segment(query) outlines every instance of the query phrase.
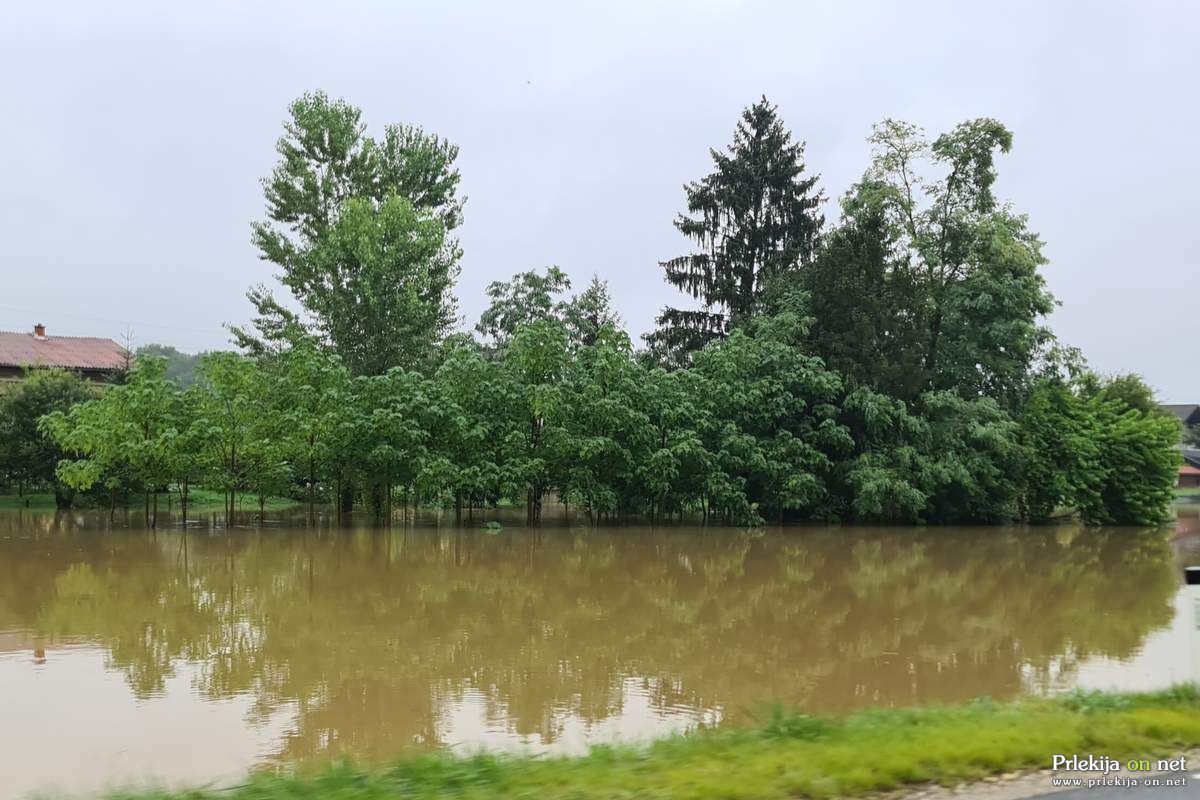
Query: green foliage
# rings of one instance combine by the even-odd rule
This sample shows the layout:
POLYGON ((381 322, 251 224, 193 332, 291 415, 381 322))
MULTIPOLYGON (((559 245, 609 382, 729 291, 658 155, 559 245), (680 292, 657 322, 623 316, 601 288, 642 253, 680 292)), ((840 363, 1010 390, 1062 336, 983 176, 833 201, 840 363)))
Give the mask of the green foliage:
POLYGON ((964 397, 990 396, 1010 411, 1021 404, 1035 359, 1050 345, 1050 334, 1038 323, 1054 306, 1037 269, 1044 263, 1039 238, 1028 230, 1026 219, 995 200, 992 189, 996 177, 995 154, 1010 149, 1013 136, 995 120, 981 119, 964 123, 929 144, 917 126, 889 119, 876 126, 870 140, 875 149, 873 162, 864 177, 843 199, 843 221, 831 234, 814 267, 801 277, 815 299, 812 345, 834 367, 865 385, 912 403, 923 390, 952 390, 964 397), (927 181, 919 173, 923 165, 939 171, 942 176, 927 181))
POLYGON ((203 469, 204 459, 199 450, 204 424, 177 385, 165 377, 167 360, 146 357, 136 360, 124 384, 107 389, 94 399, 75 406, 68 412, 56 412, 42 419, 43 427, 70 456, 59 462, 57 472, 59 479, 73 488, 83 491, 101 483, 112 499, 119 492, 137 488, 150 496, 171 482, 178 481, 185 487, 190 479, 203 469))
POLYGON ((1046 522, 1060 508, 1096 509, 1102 505, 1100 490, 1104 474, 1103 453, 1096 437, 1097 420, 1089 407, 1070 386, 1058 381, 1045 381, 1032 392, 1021 413, 1021 442, 1024 449, 1022 471, 1025 477, 1025 487, 1022 502, 1025 517, 1035 522, 1046 522))
POLYGON ((607 283, 594 276, 584 291, 565 300, 561 297, 572 286, 569 277, 558 266, 549 266, 542 275, 533 270, 516 274, 511 280, 491 282, 485 291, 491 301, 474 329, 498 351, 503 348, 518 330, 533 323, 545 320, 556 320, 565 326, 572 346, 594 345, 604 327, 620 328, 620 318, 613 309, 607 283))
POLYGON ((167 361, 166 377, 171 380, 186 388, 194 383, 196 379, 196 369, 203 354, 194 355, 178 351, 175 347, 161 344, 148 344, 138 348, 136 354, 137 358, 163 358, 167 361))
POLYGON ((1146 408, 1128 404, 1130 395, 1124 390, 1128 377, 1100 384, 1095 392, 1086 386, 1083 391, 1097 420, 1096 433, 1103 469, 1103 477, 1099 487, 1099 502, 1080 508, 1084 518, 1097 523, 1133 524, 1158 524, 1168 519, 1180 456, 1174 446, 1178 440, 1178 424, 1175 419, 1160 412, 1156 405, 1146 408))
POLYGON ((446 258, 457 258, 457 250, 447 255, 445 229, 439 220, 399 195, 391 195, 377 205, 357 197, 346 202, 337 219, 301 258, 296 259, 284 281, 304 301, 306 309, 320 320, 320 330, 326 334, 349 369, 356 374, 377 375, 394 366, 428 366, 435 344, 448 328, 452 318, 450 296, 455 271, 446 258))
POLYGON ((205 357, 200 364, 200 386, 182 399, 189 402, 193 415, 181 420, 180 428, 189 423, 199 427, 197 448, 206 460, 211 480, 232 497, 238 490, 251 489, 264 496, 278 492, 286 481, 287 469, 278 436, 278 428, 271 416, 263 413, 267 398, 267 375, 248 360, 231 353, 214 353, 205 357))
POLYGON ((675 227, 697 245, 699 251, 660 263, 668 283, 704 303, 703 310, 666 308, 658 318, 658 330, 645 337, 653 350, 665 363, 686 364, 688 354, 726 335, 730 328, 754 312, 770 282, 813 260, 823 219, 818 211, 822 198, 816 187, 817 177, 804 177, 803 143, 794 142, 766 97, 744 110, 726 152, 710 150, 715 170, 701 180, 685 185, 689 214, 677 217, 675 227))
POLYGON ((1058 507, 1076 508, 1084 520, 1094 524, 1154 525, 1167 520, 1180 457, 1174 446, 1178 436, 1178 425, 1174 418, 1160 411, 1150 390, 1137 376, 1127 375, 1106 379, 1087 372, 1069 384, 1050 380, 1035 388, 1023 411, 1021 425, 1024 449, 1025 505, 1029 519, 1044 520, 1058 507))
POLYGON ((613 308, 607 282, 595 275, 583 292, 572 297, 563 308, 563 320, 567 327, 570 339, 575 345, 595 346, 604 328, 619 329, 623 326, 621 318, 613 308))
POLYGON ((476 326, 476 331, 493 342, 498 347, 502 346, 522 327, 548 319, 560 319, 565 306, 564 302, 554 298, 571 287, 570 281, 566 274, 556 266, 546 267, 544 276, 533 270, 517 274, 509 281, 493 281, 485 291, 491 302, 476 326))
POLYGON ((12 488, 22 490, 52 487, 59 505, 70 503, 69 487, 56 479, 57 464, 64 454, 58 444, 39 427, 39 418, 56 412, 65 413, 78 403, 85 402, 94 396, 95 390, 74 374, 62 370, 32 369, 26 375, 24 381, 0 396, 0 480, 12 488))
MULTIPOLYGON (((457 197, 459 174, 453 165, 459 150, 448 142, 411 126, 387 126, 381 142, 366 135, 360 109, 318 92, 304 95, 292 104, 284 133, 276 147, 280 160, 264 184, 268 221, 254 224, 253 238, 262 258, 281 268, 280 279, 315 319, 318 333, 325 336, 355 374, 380 374, 392 366, 425 367, 436 344, 454 322, 455 305, 451 292, 458 271, 459 247, 447 234, 461 222, 462 200, 457 197)), ((258 335, 235 329, 241 343, 261 352, 302 326, 300 320, 261 289, 249 294, 259 312, 258 335)))
POLYGON ((859 454, 849 462, 843 491, 854 516, 863 520, 949 523, 1010 521, 1018 516, 1016 501, 1021 482, 1016 473, 1020 452, 1016 424, 991 398, 964 399, 951 392, 926 392, 910 408, 900 401, 860 388, 849 395, 842 410, 856 440, 859 454))
POLYGON ((842 199, 843 222, 829 233, 813 264, 787 282, 800 284, 809 295, 813 315, 808 342, 813 352, 823 358, 827 365, 854 383, 906 399, 915 398, 925 386, 923 359, 925 306, 920 279, 909 260, 898 254, 900 231, 888 221, 888 187, 866 179, 842 199))
POLYGON ((841 201, 841 219, 824 237, 817 178, 805 175, 804 153, 765 98, 744 111, 727 151, 712 151, 713 173, 687 186, 688 213, 675 222, 697 251, 662 264, 668 282, 703 303, 702 310, 665 309, 644 353, 635 353, 599 277, 571 298, 568 274, 554 266, 491 283, 476 334, 449 334, 459 249, 450 233, 462 222, 454 146, 415 127, 389 126, 380 141, 367 136, 359 109, 316 92, 293 102, 272 175, 264 183, 268 220, 254 226, 254 242, 304 308, 295 313, 262 289, 253 290, 256 334, 233 330, 248 356, 218 353, 201 357, 198 383, 184 391, 156 359, 140 357, 126 384, 45 423, 68 456, 55 472, 66 485, 143 490, 205 481, 229 494, 303 494, 309 503, 352 496, 381 514, 395 499, 464 508, 522 502, 533 525, 551 495, 585 512, 591 522, 639 514, 657 522, 690 515, 741 526, 804 519, 942 523, 1041 521, 1071 510, 1091 524, 1155 524, 1165 520, 1177 468, 1177 425, 1158 411, 1151 391, 1134 375, 1104 380, 1087 372, 1076 352, 1057 345, 1042 323, 1054 304, 1041 276, 1042 244, 1024 216, 996 198, 997 154, 1009 151, 1013 135, 994 119, 969 120, 929 143, 916 126, 887 119, 872 131, 873 163, 841 201))
POLYGON ((825 369, 819 359, 805 354, 780 329, 785 318, 782 314, 772 319, 770 326, 758 326, 751 332, 739 330, 719 345, 705 349, 696 355, 696 370, 706 381, 711 413, 716 422, 714 463, 728 480, 742 487, 757 509, 780 520, 790 510, 812 519, 833 516, 826 483, 836 460, 850 452, 853 444, 848 431, 835 419, 843 384, 838 375, 825 369))

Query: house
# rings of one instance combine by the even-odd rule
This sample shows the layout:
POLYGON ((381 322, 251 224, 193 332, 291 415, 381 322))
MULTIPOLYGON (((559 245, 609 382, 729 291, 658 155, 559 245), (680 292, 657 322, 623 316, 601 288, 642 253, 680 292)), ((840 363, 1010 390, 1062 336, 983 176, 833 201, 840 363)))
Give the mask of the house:
POLYGON ((1188 428, 1200 425, 1200 404, 1165 404, 1160 406, 1163 411, 1175 416, 1185 428, 1188 428))
POLYGON ((1179 467, 1178 474, 1177 488, 1181 489, 1196 488, 1200 488, 1200 468, 1190 465, 1186 463, 1179 467))
POLYGON ((33 367, 60 368, 74 372, 86 380, 97 383, 110 382, 112 372, 128 366, 126 350, 111 339, 91 337, 49 336, 44 325, 39 323, 28 333, 0 331, 0 386, 22 380, 27 369, 33 367))
MULTIPOLYGON (((1181 441, 1179 445, 1184 460, 1179 468, 1177 487, 1181 489, 1200 487, 1200 449, 1189 446, 1181 441)), ((1179 421, 1182 427, 1184 442, 1188 441, 1188 433, 1189 429, 1193 431, 1200 430, 1200 404, 1164 404, 1159 407, 1163 412, 1175 416, 1179 421)))
POLYGON ((1177 488, 1181 489, 1192 488, 1200 488, 1200 448, 1189 447, 1180 445, 1182 462, 1178 470, 1177 488))

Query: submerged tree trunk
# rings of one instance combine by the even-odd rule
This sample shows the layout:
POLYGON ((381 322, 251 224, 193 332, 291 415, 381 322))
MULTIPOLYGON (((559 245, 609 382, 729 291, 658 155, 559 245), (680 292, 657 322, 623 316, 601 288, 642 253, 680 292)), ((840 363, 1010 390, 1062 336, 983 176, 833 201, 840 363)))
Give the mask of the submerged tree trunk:
MULTIPOLYGON (((314 460, 310 454, 309 461, 308 479, 306 488, 308 503, 308 514, 311 521, 314 514, 314 506, 315 500, 314 496, 316 484, 314 460)), ((311 448, 313 438, 310 434, 309 442, 311 448)))
POLYGON ((530 526, 535 526, 540 524, 542 505, 542 492, 541 488, 536 486, 529 489, 527 496, 527 524, 530 526))
POLYGON ((60 484, 55 483, 55 505, 58 510, 64 510, 70 508, 72 501, 72 495, 66 493, 60 484))
POLYGON ((382 518, 385 504, 384 484, 377 482, 371 483, 370 492, 371 507, 373 518, 377 521, 382 518))

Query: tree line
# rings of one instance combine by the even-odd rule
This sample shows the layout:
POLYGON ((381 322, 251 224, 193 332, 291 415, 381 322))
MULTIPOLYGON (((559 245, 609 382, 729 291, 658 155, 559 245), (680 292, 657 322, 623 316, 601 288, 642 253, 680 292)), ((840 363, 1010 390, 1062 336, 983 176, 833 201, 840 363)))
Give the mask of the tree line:
POLYGON ((516 500, 535 524, 552 496, 598 520, 640 515, 656 521, 690 515, 733 525, 796 519, 931 522, 1043 521, 1065 508, 1091 523, 1155 524, 1167 515, 1177 462, 1178 423, 1158 411, 1151 392, 1136 376, 1098 377, 1044 325, 1055 303, 1041 279, 1042 244, 1024 216, 994 196, 997 156, 1010 150, 1013 135, 995 119, 970 120, 929 142, 917 126, 886 119, 871 134, 872 161, 841 198, 837 222, 826 223, 818 177, 808 173, 803 151, 765 98, 743 111, 730 146, 712 152, 713 172, 685 187, 687 209, 674 223, 694 248, 658 265, 668 283, 694 298, 693 307, 664 309, 643 347, 634 347, 599 277, 573 296, 569 277, 557 267, 528 271, 488 286, 489 304, 472 334, 455 331, 457 311, 452 291, 462 252, 454 234, 464 217, 455 145, 413 126, 388 126, 379 139, 368 135, 358 108, 315 92, 292 103, 274 172, 264 180, 267 218, 253 226, 253 242, 301 307, 296 313, 260 285, 248 294, 257 311, 252 325, 232 330, 242 353, 207 353, 188 388, 167 377, 162 361, 139 357, 122 385, 42 419, 40 430, 64 453, 56 477, 71 488, 175 486, 185 501, 189 487, 201 484, 260 495, 287 493, 385 512, 390 503, 434 503, 459 509, 516 500))

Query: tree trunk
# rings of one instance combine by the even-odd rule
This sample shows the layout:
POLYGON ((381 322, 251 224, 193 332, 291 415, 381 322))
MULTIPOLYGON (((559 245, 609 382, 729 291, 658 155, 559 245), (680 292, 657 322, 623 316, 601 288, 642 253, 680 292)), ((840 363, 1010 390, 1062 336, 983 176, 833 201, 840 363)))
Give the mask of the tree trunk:
POLYGON ((375 481, 370 485, 370 499, 373 518, 377 521, 382 518, 385 504, 384 487, 382 483, 375 481))
POLYGON ((335 491, 334 502, 336 514, 336 518, 339 523, 341 522, 343 509, 342 496, 342 483, 340 478, 335 481, 335 491))

